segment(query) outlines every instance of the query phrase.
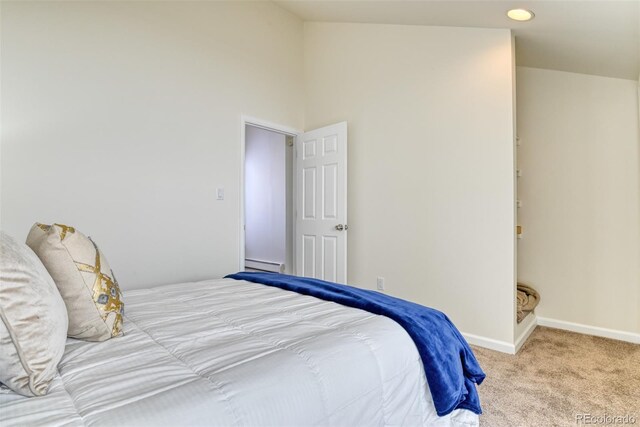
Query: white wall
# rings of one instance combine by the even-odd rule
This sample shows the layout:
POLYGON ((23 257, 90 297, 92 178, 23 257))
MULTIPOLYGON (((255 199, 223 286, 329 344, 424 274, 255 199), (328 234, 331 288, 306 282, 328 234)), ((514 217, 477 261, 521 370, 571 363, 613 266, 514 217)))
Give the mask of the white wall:
POLYGON ((2 185, 1 228, 23 240, 34 221, 71 223, 95 239, 107 255, 123 289, 213 277, 236 271, 239 263, 240 117, 242 113, 295 128, 303 128, 303 25, 299 19, 269 2, 2 2, 1 32, 2 42, 2 185), (216 201, 216 187, 225 187, 226 200, 216 201))
POLYGON ((245 174, 245 222, 246 226, 245 235, 245 258, 284 264, 286 259, 287 239, 287 199, 286 152, 287 148, 285 135, 247 125, 246 131, 245 174))
POLYGON ((377 276, 385 277, 388 293, 443 310, 462 331, 511 344, 514 338, 515 305, 513 95, 512 39, 509 30, 356 24, 305 23, 306 130, 345 120, 349 126, 349 269, 348 282, 374 289, 377 276))
POLYGON ((519 211, 519 220, 524 228, 524 238, 519 242, 518 259, 519 279, 536 287, 541 292, 541 302, 536 311, 539 317, 640 334, 640 155, 638 133, 638 98, 636 81, 600 77, 546 70, 517 67, 518 131, 522 143, 518 150, 518 163, 524 175, 518 181, 519 195, 524 205, 519 211))
POLYGON ((512 64, 511 39, 509 30, 344 24, 303 24, 300 20, 269 2, 2 2, 2 171, 1 228, 22 239, 34 221, 69 223, 91 235, 102 246, 124 289, 225 275, 237 269, 239 260, 240 114, 245 114, 294 128, 309 129, 344 120, 349 121, 349 228, 349 282, 372 289, 377 276, 385 277, 389 293, 446 311, 462 331, 512 344, 514 331, 514 216, 512 64), (226 200, 215 201, 216 187, 225 187, 226 200))

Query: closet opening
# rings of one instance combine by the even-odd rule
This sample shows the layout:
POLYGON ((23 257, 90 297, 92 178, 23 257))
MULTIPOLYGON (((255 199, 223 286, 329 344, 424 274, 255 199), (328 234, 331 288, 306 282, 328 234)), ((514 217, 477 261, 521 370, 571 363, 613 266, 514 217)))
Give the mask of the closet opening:
POLYGON ((294 152, 295 134, 244 122, 244 175, 243 179, 244 207, 244 235, 241 243, 241 270, 250 271, 265 271, 289 274, 294 274, 294 162, 294 152))

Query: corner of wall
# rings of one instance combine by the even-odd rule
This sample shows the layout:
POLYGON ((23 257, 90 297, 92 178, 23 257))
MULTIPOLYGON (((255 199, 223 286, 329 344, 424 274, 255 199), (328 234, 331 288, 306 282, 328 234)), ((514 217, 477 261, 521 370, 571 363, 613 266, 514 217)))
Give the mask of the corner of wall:
MULTIPOLYGON (((517 206, 518 190, 517 167, 518 169, 517 142, 517 84, 516 61, 516 41, 515 34, 510 29, 511 39, 511 64, 512 86, 512 123, 513 131, 512 135, 513 153, 513 184, 514 188, 513 203, 514 226, 513 233, 513 269, 514 273, 512 291, 512 309, 513 327, 512 342, 517 346, 517 335, 518 325, 516 320, 517 316, 517 298, 518 256, 518 238, 515 230, 518 224, 518 211, 517 206)), ((517 347, 514 351, 517 352, 517 347)))

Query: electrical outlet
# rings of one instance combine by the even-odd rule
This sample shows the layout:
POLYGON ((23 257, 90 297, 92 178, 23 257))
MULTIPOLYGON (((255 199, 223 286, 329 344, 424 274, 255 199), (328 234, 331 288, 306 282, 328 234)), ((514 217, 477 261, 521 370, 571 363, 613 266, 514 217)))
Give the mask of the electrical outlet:
POLYGON ((385 279, 382 277, 377 277, 377 290, 384 291, 385 289, 385 279))

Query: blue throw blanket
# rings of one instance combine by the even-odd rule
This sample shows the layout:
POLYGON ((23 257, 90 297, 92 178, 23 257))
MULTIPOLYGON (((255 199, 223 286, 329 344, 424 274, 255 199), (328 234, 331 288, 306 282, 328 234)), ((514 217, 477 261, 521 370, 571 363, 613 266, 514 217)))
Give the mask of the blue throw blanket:
POLYGON ((476 386, 484 380, 485 376, 468 344, 446 315, 439 311, 373 291, 333 283, 320 280, 272 273, 253 273, 243 272, 225 276, 233 279, 250 281, 314 297, 385 316, 395 321, 403 327, 413 340, 421 357, 436 411, 439 416, 443 416, 461 407, 480 415, 482 413, 476 386))

